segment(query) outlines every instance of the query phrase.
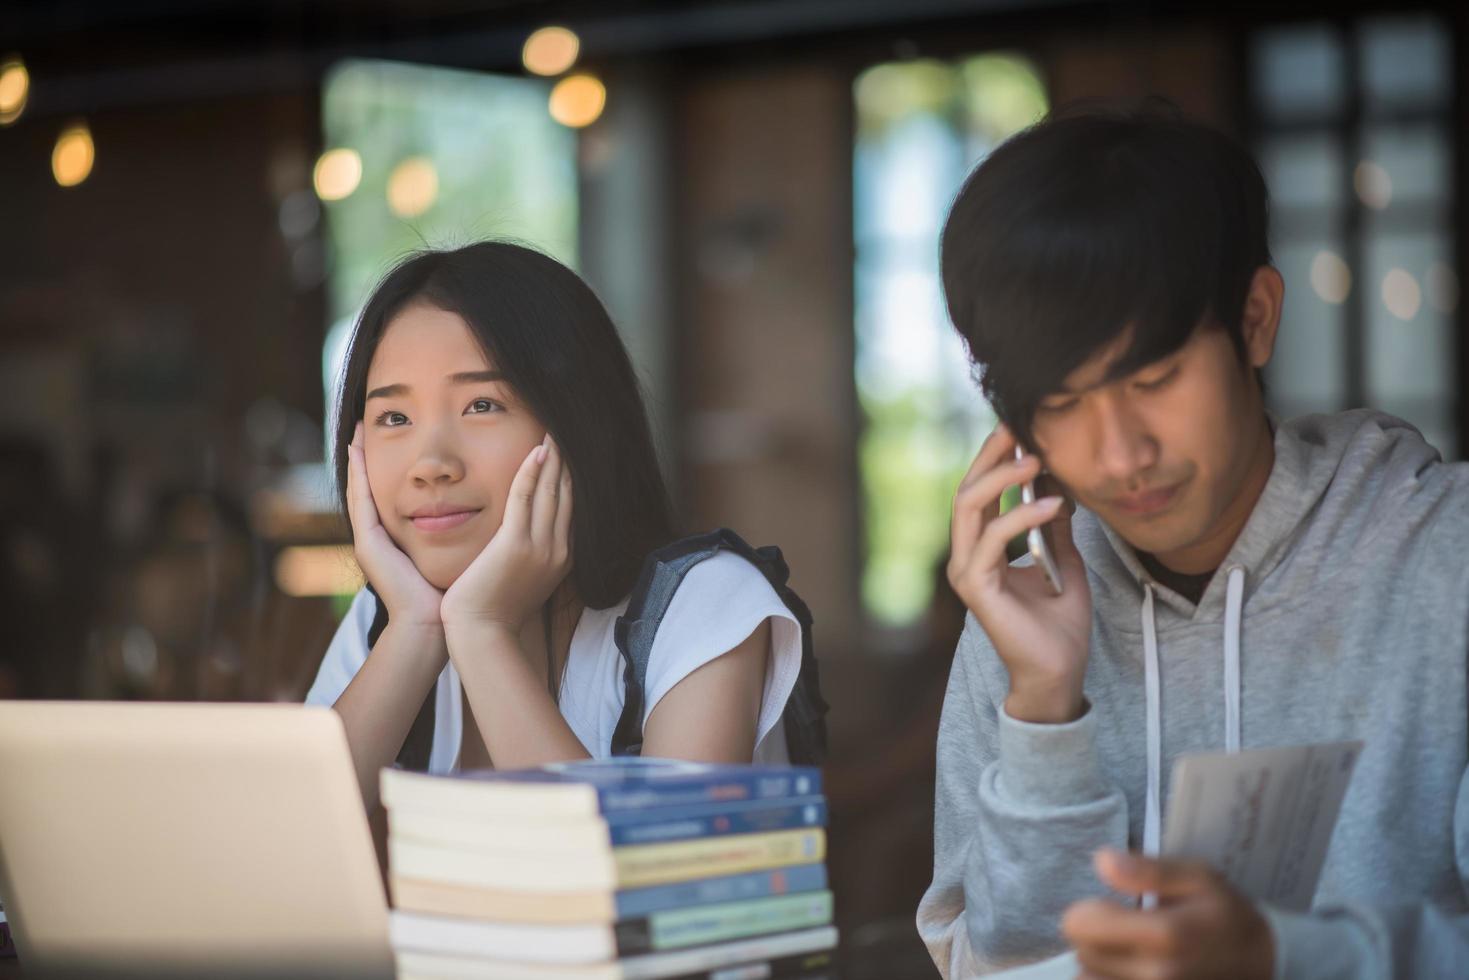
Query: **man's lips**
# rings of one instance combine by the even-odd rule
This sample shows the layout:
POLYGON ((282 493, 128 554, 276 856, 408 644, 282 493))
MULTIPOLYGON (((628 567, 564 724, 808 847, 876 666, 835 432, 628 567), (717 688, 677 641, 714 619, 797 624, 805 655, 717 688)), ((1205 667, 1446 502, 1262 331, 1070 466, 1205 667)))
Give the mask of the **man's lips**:
POLYGON ((426 532, 438 532, 450 530, 465 523, 480 513, 480 509, 435 507, 423 509, 409 517, 415 529, 426 532))
POLYGON ((1167 508, 1175 498, 1182 484, 1176 484, 1169 487, 1112 499, 1112 505, 1121 511, 1133 516, 1145 516, 1157 513, 1167 508))

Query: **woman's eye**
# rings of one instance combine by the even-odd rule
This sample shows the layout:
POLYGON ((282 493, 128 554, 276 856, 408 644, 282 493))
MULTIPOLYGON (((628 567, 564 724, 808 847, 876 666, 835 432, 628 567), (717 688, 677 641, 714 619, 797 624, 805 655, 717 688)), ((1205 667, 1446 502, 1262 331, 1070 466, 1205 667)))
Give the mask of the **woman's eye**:
POLYGON ((476 414, 493 412, 502 409, 499 404, 489 399, 482 398, 473 400, 466 409, 464 414, 476 414))
POLYGON ((375 421, 377 425, 388 427, 397 427, 408 423, 407 416, 400 412, 388 410, 378 415, 375 421))

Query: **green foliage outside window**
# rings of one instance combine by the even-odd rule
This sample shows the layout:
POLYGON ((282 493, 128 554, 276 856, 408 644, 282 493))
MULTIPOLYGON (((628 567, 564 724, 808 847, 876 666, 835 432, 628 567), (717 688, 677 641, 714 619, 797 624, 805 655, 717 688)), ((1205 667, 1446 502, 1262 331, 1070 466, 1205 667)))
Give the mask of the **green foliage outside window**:
POLYGON ((978 393, 963 346, 944 312, 938 278, 938 236, 951 199, 970 170, 999 143, 1044 115, 1048 104, 1040 77, 1028 59, 1010 54, 988 54, 952 62, 917 60, 876 66, 859 76, 855 86, 858 133, 854 156, 856 267, 857 389, 865 426, 859 444, 865 551, 861 587, 865 610, 879 624, 899 628, 917 623, 930 603, 936 567, 947 550, 952 495, 994 417, 978 393))

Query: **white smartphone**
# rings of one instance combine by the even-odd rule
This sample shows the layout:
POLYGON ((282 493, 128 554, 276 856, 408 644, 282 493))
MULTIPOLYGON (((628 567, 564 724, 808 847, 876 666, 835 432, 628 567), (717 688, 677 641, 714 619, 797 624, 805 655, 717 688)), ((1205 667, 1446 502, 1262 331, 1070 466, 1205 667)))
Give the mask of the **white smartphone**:
MULTIPOLYGON (((1062 579, 1051 550, 1046 540, 1043 528, 1037 527, 1029 530, 1026 537, 1028 551, 1037 567, 1041 569, 1047 581, 1056 595, 1062 594, 1063 588, 1062 579)), ((1037 498, 1032 480, 1021 484, 1021 503, 1034 503, 1037 498)), ((1016 461, 1024 459, 1025 455, 1021 447, 1017 445, 1015 451, 1016 461)))

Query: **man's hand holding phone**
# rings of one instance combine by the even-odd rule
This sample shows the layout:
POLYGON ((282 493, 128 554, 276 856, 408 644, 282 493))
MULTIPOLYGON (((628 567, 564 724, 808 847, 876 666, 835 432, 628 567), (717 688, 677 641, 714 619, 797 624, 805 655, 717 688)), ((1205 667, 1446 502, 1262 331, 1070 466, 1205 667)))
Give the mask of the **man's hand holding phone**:
POLYGON ((1071 512, 1062 496, 1045 497, 1000 513, 1000 500, 1005 488, 1035 480, 1041 473, 1041 462, 1034 456, 1015 457, 1017 441, 1008 428, 1001 424, 989 435, 955 494, 948 579, 956 592, 983 627, 1009 672, 1011 683, 1004 709, 1015 719, 1038 723, 1062 723, 1078 719, 1085 708, 1082 690, 1091 630, 1091 601, 1084 565, 1071 537, 1071 512), (1012 538, 1049 524, 1052 532, 1053 557, 1063 588, 1059 596, 1040 566, 1010 568, 1005 549, 1012 538))

